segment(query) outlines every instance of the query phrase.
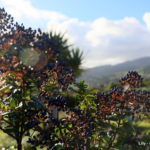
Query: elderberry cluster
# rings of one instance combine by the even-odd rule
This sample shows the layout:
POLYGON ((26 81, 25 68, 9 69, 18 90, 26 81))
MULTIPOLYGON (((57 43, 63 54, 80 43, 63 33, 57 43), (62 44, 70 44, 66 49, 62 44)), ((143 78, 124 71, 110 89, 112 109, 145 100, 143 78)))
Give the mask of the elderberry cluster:
POLYGON ((142 85, 143 79, 136 71, 129 71, 125 77, 121 78, 120 82, 121 82, 122 85, 130 85, 130 87, 140 87, 142 85))

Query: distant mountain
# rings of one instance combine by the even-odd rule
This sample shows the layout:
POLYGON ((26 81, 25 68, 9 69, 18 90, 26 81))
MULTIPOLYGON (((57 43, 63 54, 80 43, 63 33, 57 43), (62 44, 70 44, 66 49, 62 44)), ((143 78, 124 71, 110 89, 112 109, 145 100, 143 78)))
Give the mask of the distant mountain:
POLYGON ((78 79, 79 80, 86 80, 84 81, 90 85, 90 86, 94 87, 98 87, 100 85, 104 84, 104 85, 109 83, 107 82, 114 82, 118 80, 122 77, 129 71, 133 70, 134 71, 138 71, 141 75, 145 77, 145 78, 150 77, 150 57, 146 57, 138 59, 131 61, 129 61, 115 65, 108 65, 96 67, 89 69, 85 70, 78 79))

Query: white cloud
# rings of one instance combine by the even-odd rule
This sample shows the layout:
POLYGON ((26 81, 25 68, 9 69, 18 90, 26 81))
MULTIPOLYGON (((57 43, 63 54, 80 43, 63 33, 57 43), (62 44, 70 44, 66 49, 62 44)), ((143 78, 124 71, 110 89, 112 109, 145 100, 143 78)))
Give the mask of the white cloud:
MULTIPOLYGON (((85 58, 84 62, 84 66, 89 67, 91 67, 99 65, 112 64, 116 64, 125 61, 147 56, 150 56, 150 33, 147 27, 147 24, 145 25, 141 23, 135 18, 131 18, 125 17, 125 18, 115 21, 109 20, 105 18, 99 18, 95 20, 92 22, 82 22, 76 19, 68 19, 59 23, 55 22, 55 29, 64 32, 62 31, 67 31, 67 34, 72 37, 74 43, 75 43, 81 47, 87 55, 85 58)), ((48 29, 52 29, 52 25, 51 20, 48 24, 48 29)))
POLYGON ((54 11, 40 10, 33 7, 30 0, 0 0, 0 4, 1 3, 5 6, 6 6, 8 11, 11 12, 12 15, 14 15, 14 17, 19 18, 26 16, 26 17, 34 19, 46 19, 46 20, 50 19, 54 20, 65 19, 66 17, 66 16, 61 14, 54 11))
POLYGON ((143 17, 143 21, 144 20, 146 24, 148 29, 150 30, 150 13, 145 13, 143 17))
POLYGON ((80 21, 79 19, 75 18, 70 18, 63 14, 57 12, 45 10, 41 10, 34 8, 30 0, 0 0, 0 5, 4 6, 8 12, 12 14, 16 19, 29 24, 33 26, 33 22, 35 25, 41 26, 45 25, 45 30, 52 30, 60 32, 65 33, 67 38, 69 38, 71 43, 76 45, 80 47, 84 52, 85 57, 83 66, 89 67, 98 66, 96 65, 114 64, 122 62, 128 60, 130 60, 146 56, 150 56, 150 13, 144 13, 143 18, 145 24, 143 24, 133 17, 126 17, 120 20, 115 20, 113 21, 106 18, 98 18, 93 21, 89 22, 80 21))
POLYGON ((7 12, 11 14, 15 19, 16 20, 20 22, 25 22, 26 25, 28 21, 30 25, 31 24, 35 24, 36 26, 40 26, 39 24, 45 23, 49 21, 50 20, 56 21, 60 21, 68 18, 64 15, 56 12, 55 11, 41 10, 33 7, 31 1, 29 0, 0 0, 0 5, 5 7, 7 12))

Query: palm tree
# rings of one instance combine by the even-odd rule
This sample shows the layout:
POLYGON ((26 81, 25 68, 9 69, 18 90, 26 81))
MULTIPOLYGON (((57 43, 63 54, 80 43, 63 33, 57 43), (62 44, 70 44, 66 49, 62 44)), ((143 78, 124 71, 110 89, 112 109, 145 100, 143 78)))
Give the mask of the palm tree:
POLYGON ((66 62, 68 66, 70 66, 74 71, 76 76, 80 74, 83 70, 80 68, 83 60, 83 52, 78 48, 73 48, 73 45, 69 45, 68 38, 67 40, 64 36, 64 34, 59 33, 55 33, 52 31, 51 31, 48 33, 50 38, 53 43, 55 43, 55 48, 59 51, 60 51, 58 58, 65 61, 63 62, 66 62))
POLYGON ((74 48, 76 49, 72 49, 69 54, 68 57, 68 61, 71 66, 75 71, 76 76, 77 75, 80 75, 83 70, 83 69, 80 68, 81 63, 82 65, 83 56, 83 52, 79 50, 81 49, 78 48, 74 48))

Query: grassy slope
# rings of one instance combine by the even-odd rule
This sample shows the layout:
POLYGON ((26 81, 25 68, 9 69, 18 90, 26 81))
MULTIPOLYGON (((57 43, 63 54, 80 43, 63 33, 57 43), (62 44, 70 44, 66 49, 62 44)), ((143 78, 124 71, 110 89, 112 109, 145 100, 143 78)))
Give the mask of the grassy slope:
POLYGON ((0 149, 3 147, 8 147, 14 145, 15 145, 15 141, 10 137, 1 131, 0 132, 0 149))

